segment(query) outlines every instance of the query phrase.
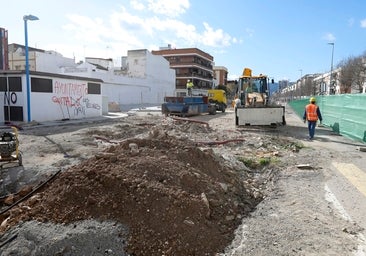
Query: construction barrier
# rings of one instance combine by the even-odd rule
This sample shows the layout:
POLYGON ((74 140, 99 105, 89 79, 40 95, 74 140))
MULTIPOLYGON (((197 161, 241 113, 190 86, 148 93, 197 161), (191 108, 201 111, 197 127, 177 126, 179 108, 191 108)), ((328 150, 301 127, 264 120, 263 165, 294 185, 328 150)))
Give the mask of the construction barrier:
MULTIPOLYGON (((316 96, 317 104, 320 108, 323 119, 323 124, 332 128, 335 133, 360 141, 366 142, 366 94, 343 94, 341 95, 316 96)), ((309 98, 305 99, 295 100, 288 103, 298 116, 302 118, 304 113, 304 108, 309 102, 309 98)))

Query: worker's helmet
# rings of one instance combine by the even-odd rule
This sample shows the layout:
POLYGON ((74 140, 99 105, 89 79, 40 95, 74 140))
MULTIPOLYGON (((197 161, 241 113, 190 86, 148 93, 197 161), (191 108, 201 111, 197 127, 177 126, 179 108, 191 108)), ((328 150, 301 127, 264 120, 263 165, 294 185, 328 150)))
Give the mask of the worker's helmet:
POLYGON ((309 101, 311 102, 309 103, 315 103, 316 102, 316 98, 315 97, 311 97, 309 101))
POLYGON ((190 79, 188 79, 187 82, 190 82, 190 79))

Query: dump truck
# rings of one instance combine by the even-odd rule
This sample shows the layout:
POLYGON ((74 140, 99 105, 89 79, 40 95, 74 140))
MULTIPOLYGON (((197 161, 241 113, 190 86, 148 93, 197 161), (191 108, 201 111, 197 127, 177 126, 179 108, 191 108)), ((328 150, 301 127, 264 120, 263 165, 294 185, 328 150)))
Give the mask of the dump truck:
POLYGON ((216 110, 216 111, 220 111, 224 113, 227 107, 227 99, 225 90, 219 89, 212 89, 207 91, 208 99, 210 103, 215 104, 216 110))
POLYGON ((207 113, 210 114, 216 114, 216 105, 209 102, 208 96, 186 96, 180 97, 170 96, 166 96, 163 103, 161 108, 162 110, 162 114, 166 115, 175 115, 184 117, 189 116, 193 116, 207 113))
POLYGON ((286 125, 285 116, 285 107, 283 106, 270 103, 269 82, 268 76, 262 74, 255 76, 252 75, 252 70, 249 68, 244 68, 242 74, 239 78, 237 83, 235 100, 237 103, 235 107, 235 124, 238 126, 268 126, 286 125))

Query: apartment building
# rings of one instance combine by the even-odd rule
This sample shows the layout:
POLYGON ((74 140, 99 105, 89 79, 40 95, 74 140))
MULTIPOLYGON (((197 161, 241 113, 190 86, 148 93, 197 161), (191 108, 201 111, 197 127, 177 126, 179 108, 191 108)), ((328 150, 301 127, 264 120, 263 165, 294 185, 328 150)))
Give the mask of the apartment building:
POLYGON ((215 86, 221 85, 225 86, 227 85, 228 71, 226 67, 220 66, 214 66, 213 68, 214 74, 215 86))
POLYGON ((214 58, 209 54, 197 48, 191 48, 173 49, 169 44, 168 47, 162 47, 156 51, 152 51, 152 54, 157 55, 161 55, 170 62, 170 68, 174 69, 176 74, 176 96, 186 96, 186 84, 188 79, 192 81, 194 85, 194 90, 197 92, 203 92, 209 89, 213 88, 213 81, 214 75, 213 68, 214 58))

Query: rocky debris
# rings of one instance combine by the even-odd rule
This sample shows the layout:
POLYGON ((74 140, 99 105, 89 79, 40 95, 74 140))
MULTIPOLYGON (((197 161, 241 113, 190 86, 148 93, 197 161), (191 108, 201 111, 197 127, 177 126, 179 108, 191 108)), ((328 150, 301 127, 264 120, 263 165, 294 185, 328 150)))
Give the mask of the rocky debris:
POLYGON ((307 169, 310 170, 315 168, 311 165, 309 164, 308 164, 300 164, 296 166, 298 169, 307 169))
POLYGON ((127 256, 124 252, 126 245, 123 239, 127 234, 128 230, 125 226, 112 222, 100 222, 93 220, 86 220, 73 223, 69 225, 50 223, 43 223, 35 221, 30 221, 24 222, 14 228, 3 237, 8 239, 6 242, 10 244, 15 244, 16 246, 0 246, 0 255, 35 255, 39 256, 60 255, 110 255, 127 256))
MULTIPOLYGON (((156 118, 147 122, 124 123, 114 127, 91 129, 76 132, 83 142, 82 146, 93 145, 94 155, 78 163, 63 171, 41 191, 0 217, 1 224, 0 233, 12 232, 24 223, 32 222, 72 226, 87 220, 94 220, 100 223, 115 223, 126 227, 127 232, 118 233, 118 240, 129 255, 213 255, 224 250, 233 238, 235 230, 241 222, 243 217, 249 214, 264 197, 264 191, 276 172, 270 157, 279 158, 284 150, 288 152, 289 141, 268 136, 260 136, 247 135, 244 139, 241 132, 218 132, 207 126, 199 123, 177 122, 168 118, 156 118), (95 148, 94 136, 102 136, 106 139, 95 148), (197 144, 197 141, 230 141, 230 143, 215 143, 197 144)), ((74 244, 72 240, 68 240, 68 245, 84 255, 92 254, 89 246, 83 252, 79 244, 74 244)), ((105 249, 111 253, 120 247, 105 249)), ((68 145, 69 150, 81 150, 68 145)), ((93 251, 96 256, 100 251, 93 251)), ((48 246, 53 247, 51 241, 48 246)))
POLYGON ((358 150, 361 152, 366 152, 366 147, 358 147, 358 150))

